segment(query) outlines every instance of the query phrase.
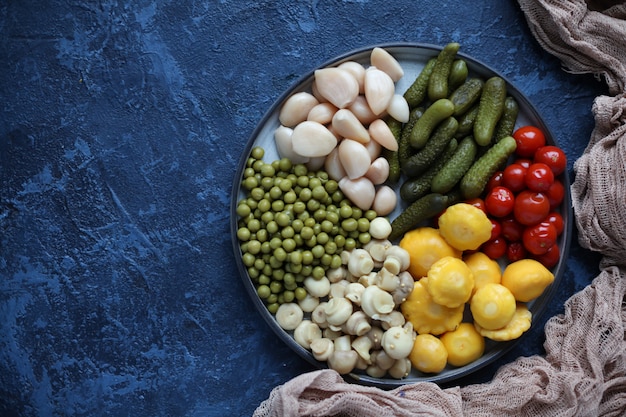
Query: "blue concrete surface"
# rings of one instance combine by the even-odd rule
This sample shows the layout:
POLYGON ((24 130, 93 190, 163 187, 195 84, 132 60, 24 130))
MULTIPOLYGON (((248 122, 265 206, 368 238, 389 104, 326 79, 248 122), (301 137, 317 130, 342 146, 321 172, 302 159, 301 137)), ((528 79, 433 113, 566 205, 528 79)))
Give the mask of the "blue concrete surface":
MULTIPOLYGON (((559 62, 539 47, 515 1, 285 1, 113 1, 20 0, 0 3, 0 293, 0 416, 249 416, 272 388, 312 368, 277 340, 249 302, 235 265, 229 230, 229 199, 236 164, 252 130, 275 99, 303 73, 334 57, 359 47, 385 42, 462 43, 462 50, 504 74, 533 102, 567 153, 571 164, 583 152, 594 124, 590 109, 594 96, 606 93, 604 85, 591 76, 564 73, 559 62)), ((598 257, 580 248, 574 239, 565 277, 544 319, 563 311, 564 301, 596 277, 598 257)), ((521 346, 460 384, 488 381, 499 366, 519 356, 542 353, 543 330, 540 322, 521 346)))

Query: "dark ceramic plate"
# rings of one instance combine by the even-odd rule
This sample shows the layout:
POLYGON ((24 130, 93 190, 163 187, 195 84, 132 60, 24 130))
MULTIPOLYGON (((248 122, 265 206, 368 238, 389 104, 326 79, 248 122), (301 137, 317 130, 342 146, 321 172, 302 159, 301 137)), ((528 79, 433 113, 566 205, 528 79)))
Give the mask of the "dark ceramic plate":
MULTIPOLYGON (((235 210, 238 202, 245 194, 240 185, 246 161, 253 146, 262 146, 265 150, 265 161, 270 162, 278 158, 273 136, 275 129, 279 127, 278 115, 281 107, 285 100, 294 93, 302 91, 310 91, 313 79, 314 68, 282 94, 265 115, 249 139, 244 150, 235 175, 231 199, 231 231, 234 251, 239 270, 248 294, 259 312, 278 337, 298 355, 318 368, 327 368, 326 363, 315 360, 311 353, 296 343, 291 334, 282 329, 257 295, 256 290, 241 259, 241 252, 236 235, 238 218, 235 210)), ((439 53, 441 46, 419 44, 395 43, 389 44, 375 45, 344 54, 323 64, 320 68, 335 66, 345 61, 356 61, 368 67, 371 50, 375 47, 383 48, 396 58, 403 68, 405 73, 404 77, 396 83, 396 93, 403 94, 422 69, 427 61, 439 53)), ((485 353, 479 360, 462 367, 448 367, 437 375, 423 374, 415 370, 406 378, 399 380, 391 378, 373 378, 364 373, 355 372, 349 376, 360 384, 389 388, 420 381, 449 382, 472 373, 499 358, 516 344, 524 342, 524 334, 521 338, 508 342, 495 342, 487 340, 485 353)), ((533 315, 533 322, 537 322, 539 318, 552 298, 562 278, 571 238, 571 198, 569 194, 570 181, 565 171, 560 178, 566 188, 566 195, 561 207, 561 213, 565 222, 565 228, 558 242, 561 253, 561 260, 552 270, 555 276, 554 282, 540 297, 527 304, 533 315)), ((456 54, 467 62, 471 75, 478 76, 485 80, 491 76, 498 75, 507 81, 508 93, 516 99, 520 108, 516 126, 533 125, 543 130, 548 144, 556 144, 553 136, 537 111, 525 96, 502 75, 472 57, 460 53, 456 54)), ((389 217, 394 218, 403 207, 399 206, 389 217)))

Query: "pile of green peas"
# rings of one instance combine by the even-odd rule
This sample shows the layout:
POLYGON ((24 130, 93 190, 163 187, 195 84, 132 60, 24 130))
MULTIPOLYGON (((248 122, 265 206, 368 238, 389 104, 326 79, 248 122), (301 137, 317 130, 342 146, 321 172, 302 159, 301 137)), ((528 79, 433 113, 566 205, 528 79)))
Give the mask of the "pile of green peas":
POLYGON ((294 164, 288 159, 284 158, 268 163, 262 161, 265 153, 263 147, 257 146, 252 149, 242 176, 241 188, 247 195, 237 203, 238 226, 237 235, 242 254, 242 260, 254 284, 258 294, 273 315, 281 304, 302 300, 308 295, 303 283, 308 276, 320 279, 325 276, 328 269, 342 266, 341 252, 361 247, 372 239, 369 233, 370 221, 377 217, 374 210, 364 211, 352 204, 339 189, 338 182, 330 178, 324 170, 310 171, 304 164, 294 164))

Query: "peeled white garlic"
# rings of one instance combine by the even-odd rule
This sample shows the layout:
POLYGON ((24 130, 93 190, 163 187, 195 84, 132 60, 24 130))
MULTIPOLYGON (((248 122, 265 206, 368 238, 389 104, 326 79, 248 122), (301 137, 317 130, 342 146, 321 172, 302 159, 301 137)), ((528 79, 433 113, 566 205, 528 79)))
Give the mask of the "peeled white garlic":
POLYGON ((281 158, 288 158, 295 164, 305 163, 309 161, 309 157, 302 156, 294 151, 292 141, 293 129, 285 126, 279 126, 274 133, 274 138, 278 153, 281 158))
POLYGON ((344 138, 348 138, 362 143, 366 143, 370 141, 370 136, 367 129, 363 125, 351 111, 347 109, 339 109, 334 115, 332 119, 332 126, 335 132, 344 138))
POLYGON ((370 124, 368 131, 371 139, 375 140, 377 142, 382 146, 387 149, 393 151, 398 151, 398 143, 395 137, 386 122, 381 119, 377 119, 370 124))
POLYGON ((282 106, 279 115, 279 120, 282 125, 289 127, 294 127, 299 123, 307 119, 308 114, 312 108, 319 104, 318 100, 311 94, 307 92, 298 92, 289 97, 282 106))
POLYGON ((355 77, 348 71, 335 67, 317 69, 314 73, 317 92, 323 97, 338 108, 345 108, 352 104, 359 94, 359 84, 355 77))
POLYGON ((372 51, 370 55, 370 59, 371 65, 383 71, 389 75, 394 82, 398 81, 404 76, 404 71, 402 67, 398 61, 387 51, 379 47, 375 47, 372 51))
POLYGON ((341 165, 350 179, 355 179, 364 176, 369 168, 371 163, 370 154, 364 145, 352 139, 343 139, 338 146, 338 155, 341 165))
POLYGON ((375 197, 376 192, 374 184, 368 179, 364 177, 353 179, 349 179, 348 177, 344 177, 339 182, 339 187, 346 197, 358 207, 362 210, 369 210, 371 207, 375 197))
POLYGON ((410 109, 408 103, 403 95, 398 94, 394 94, 389 105, 387 109, 387 113, 396 120, 400 122, 404 123, 408 122, 410 114, 410 109))
POLYGON ((294 152, 305 157, 315 157, 326 156, 334 149, 337 144, 337 139, 333 133, 328 130, 325 126, 319 123, 311 121, 303 121, 296 126, 293 130, 292 137, 292 147, 294 152))
POLYGON ((371 67, 366 70, 364 83, 364 93, 368 104, 370 108, 375 114, 380 115, 387 109, 395 92, 395 84, 388 74, 374 67, 371 67))

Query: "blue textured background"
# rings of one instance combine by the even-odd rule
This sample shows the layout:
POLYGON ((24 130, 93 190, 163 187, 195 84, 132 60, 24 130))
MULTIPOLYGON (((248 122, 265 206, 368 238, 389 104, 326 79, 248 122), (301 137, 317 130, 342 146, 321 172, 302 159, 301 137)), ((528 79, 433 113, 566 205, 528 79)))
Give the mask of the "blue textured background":
MULTIPOLYGON (((99 415, 128 416, 249 416, 272 388, 312 368, 279 342, 249 302, 234 262, 229 231, 229 201, 235 166, 254 127, 272 102, 302 74, 335 56, 365 45, 408 40, 442 45, 450 41, 461 41, 462 51, 486 63, 509 78, 534 103, 569 156, 571 164, 583 152, 594 124, 590 109, 594 96, 605 93, 605 86, 590 75, 566 74, 556 59, 543 51, 532 37, 516 1, 254 1, 114 1, 11 0, 0 4, 0 117, 0 414, 4 416, 99 415)), ((598 257, 579 248, 574 237, 568 270, 545 319, 563 311, 564 301, 596 277, 598 257)), ((518 356, 542 353, 542 322, 519 347, 461 384, 488 381, 500 365, 518 356)))

